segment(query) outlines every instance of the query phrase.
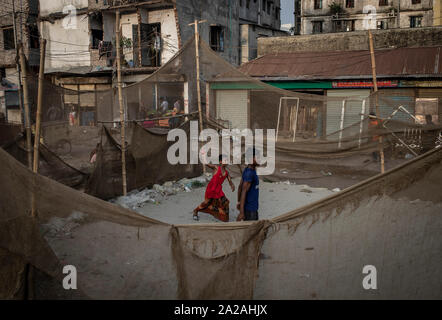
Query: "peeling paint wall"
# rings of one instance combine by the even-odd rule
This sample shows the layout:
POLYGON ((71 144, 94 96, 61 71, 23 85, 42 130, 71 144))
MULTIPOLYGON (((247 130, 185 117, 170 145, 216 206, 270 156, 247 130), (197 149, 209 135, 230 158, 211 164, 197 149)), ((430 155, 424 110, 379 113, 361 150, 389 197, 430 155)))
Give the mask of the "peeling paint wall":
POLYGON ((203 40, 210 44, 210 25, 217 25, 223 27, 225 32, 224 41, 224 52, 217 52, 225 59, 231 63, 238 65, 240 62, 239 50, 240 44, 239 8, 239 0, 220 0, 215 2, 208 0, 177 0, 176 4, 178 15, 182 41, 183 44, 194 36, 194 27, 188 25, 196 20, 207 20, 207 22, 199 25, 200 35, 203 40))
POLYGON ((56 0, 58 1, 50 0, 40 0, 40 16, 44 17, 54 13, 60 13, 64 11, 64 10, 68 10, 72 7, 76 8, 77 10, 81 9, 88 8, 88 0, 56 0))
POLYGON ((65 71, 74 68, 91 66, 91 57, 89 49, 90 43, 88 15, 78 15, 76 23, 76 28, 67 28, 63 26, 64 20, 60 19, 51 23, 47 21, 42 21, 40 24, 40 32, 45 39, 50 39, 47 44, 47 59, 45 69, 45 73, 54 72, 58 70, 65 71))
POLYGON ((162 59, 162 64, 164 64, 172 58, 179 50, 178 45, 178 33, 175 20, 175 13, 173 9, 153 11, 148 12, 148 23, 161 23, 161 34, 163 46, 162 59))

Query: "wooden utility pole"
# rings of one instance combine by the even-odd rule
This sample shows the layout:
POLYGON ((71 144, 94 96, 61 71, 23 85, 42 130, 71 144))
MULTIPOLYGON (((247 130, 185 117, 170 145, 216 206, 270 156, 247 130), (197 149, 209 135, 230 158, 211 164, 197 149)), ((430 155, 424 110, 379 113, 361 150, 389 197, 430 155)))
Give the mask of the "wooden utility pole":
POLYGON ((31 127, 31 123, 29 103, 29 99, 27 81, 27 75, 26 60, 22 44, 20 42, 19 47, 19 56, 20 60, 21 70, 23 89, 24 111, 26 134, 26 148, 27 154, 28 166, 32 171, 32 152, 31 127))
MULTIPOLYGON (((198 107, 200 127, 200 132, 202 132, 204 128, 203 127, 203 116, 202 109, 201 96, 200 75, 200 67, 199 46, 199 30, 198 26, 200 23, 204 23, 208 21, 206 20, 200 20, 202 21, 195 20, 194 23, 189 24, 189 27, 190 26, 194 25, 195 29, 195 46, 196 64, 196 68, 197 90, 197 95, 198 107)), ((203 166, 203 171, 205 175, 206 172, 206 168, 207 167, 203 166)))
POLYGON ((125 130, 125 117, 123 97, 122 86, 121 63, 121 44, 120 15, 119 9, 116 13, 116 48, 117 70, 117 80, 120 112, 121 134, 121 141, 122 163, 122 175, 123 195, 126 196, 127 194, 127 185, 126 162, 126 153, 125 130))
MULTIPOLYGON (((378 89, 377 83, 376 68, 376 64, 374 50, 373 37, 371 31, 372 30, 368 30, 369 44, 371 60, 372 70, 373 82, 375 95, 376 115, 377 119, 381 122, 381 117, 379 108, 378 97, 378 93, 377 95, 378 89)), ((381 161, 381 173, 385 173, 385 162, 383 146, 383 138, 381 135, 379 138, 379 146, 381 161)))
POLYGON ((43 90, 44 72, 45 66, 46 44, 46 40, 41 38, 40 43, 40 61, 39 74, 38 93, 37 104, 36 121, 34 143, 34 152, 33 171, 38 174, 39 158, 39 146, 41 130, 41 115, 43 99, 43 90))
MULTIPOLYGON (((21 115, 21 119, 24 126, 25 121, 25 117, 23 104, 22 91, 22 84, 21 75, 20 64, 18 63, 17 62, 16 67, 18 75, 18 90, 19 106, 21 115)), ((19 59, 19 52, 18 48, 19 48, 16 20, 15 1, 13 0, 12 3, 13 11, 12 15, 13 20, 14 42, 16 53, 17 59, 19 59)), ((6 118, 8 117, 7 112, 5 109, 6 113, 6 118)))

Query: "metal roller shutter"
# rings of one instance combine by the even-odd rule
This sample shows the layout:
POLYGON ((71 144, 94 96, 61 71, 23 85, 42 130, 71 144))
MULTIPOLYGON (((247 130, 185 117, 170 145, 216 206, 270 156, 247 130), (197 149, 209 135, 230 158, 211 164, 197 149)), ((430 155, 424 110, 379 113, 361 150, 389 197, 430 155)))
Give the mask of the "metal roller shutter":
MULTIPOLYGON (((355 101, 360 100, 367 98, 370 94, 370 90, 362 89, 363 90, 355 89, 350 89, 348 90, 331 90, 327 91, 327 96, 332 97, 342 97, 348 99, 345 106, 344 127, 345 128, 360 122, 361 118, 362 105, 362 101, 355 101), (356 100, 351 100, 353 98, 356 100)), ((342 109, 342 101, 327 101, 327 135, 328 135, 337 131, 340 130, 340 126, 342 109)), ((368 101, 365 110, 365 114, 368 115, 369 109, 368 101)))
POLYGON ((231 129, 244 129, 248 128, 248 90, 217 90, 216 93, 216 106, 217 118, 228 121, 231 129))

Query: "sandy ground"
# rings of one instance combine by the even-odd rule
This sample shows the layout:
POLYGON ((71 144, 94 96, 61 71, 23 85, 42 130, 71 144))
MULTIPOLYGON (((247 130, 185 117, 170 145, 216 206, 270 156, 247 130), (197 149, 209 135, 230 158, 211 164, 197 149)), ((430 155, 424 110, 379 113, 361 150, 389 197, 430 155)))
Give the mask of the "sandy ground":
MULTIPOLYGON (((260 219, 270 219, 276 217, 330 195, 333 191, 323 188, 312 188, 306 185, 299 185, 287 182, 279 182, 275 183, 265 182, 261 178, 260 185, 260 219)), ((200 187, 189 192, 181 191, 174 195, 165 196, 160 195, 156 202, 148 202, 132 208, 139 213, 145 216, 171 224, 215 223, 213 222, 220 222, 209 214, 201 213, 199 222, 193 221, 193 209, 199 205, 204 199, 205 187, 200 187)), ((227 182, 224 185, 224 191, 227 197, 230 201, 230 221, 235 221, 239 213, 236 207, 237 192, 232 192, 227 182)), ((237 189, 240 182, 239 177, 233 180, 237 189)), ((125 199, 120 197, 119 203, 124 203, 125 199)))

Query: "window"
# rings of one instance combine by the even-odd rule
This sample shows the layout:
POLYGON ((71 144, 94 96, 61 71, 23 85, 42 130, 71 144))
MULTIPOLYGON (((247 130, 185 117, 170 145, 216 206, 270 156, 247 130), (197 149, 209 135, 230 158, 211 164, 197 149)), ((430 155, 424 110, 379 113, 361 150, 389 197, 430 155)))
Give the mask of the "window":
POLYGON ((315 0, 314 3, 314 9, 322 9, 322 0, 315 0))
POLYGON ((348 32, 353 31, 355 31, 355 20, 347 20, 345 21, 344 22, 344 31, 348 32))
POLYGON ((421 2, 421 0, 412 0, 412 4, 420 4, 421 2))
POLYGON ((211 26, 210 29, 210 44, 211 48, 215 51, 222 52, 224 51, 224 27, 220 26, 211 26))
POLYGON ((96 30, 92 29, 91 31, 92 37, 92 49, 98 49, 100 41, 103 41, 103 34, 104 34, 102 30, 96 30))
POLYGON ((239 2, 241 8, 243 5, 243 1, 241 0, 239 2))
POLYGON ((313 34, 315 34, 322 33, 323 29, 323 22, 321 21, 314 21, 312 22, 313 28, 313 34))
POLYGON ((14 32, 13 27, 10 27, 3 29, 3 40, 4 50, 10 50, 15 49, 14 32))
POLYGON ((333 21, 333 31, 336 32, 344 32, 355 31, 355 20, 335 20, 337 21, 333 21))
POLYGON ((413 28, 422 27, 422 16, 410 16, 410 28, 413 28))
POLYGON ((270 14, 271 13, 271 9, 272 3, 269 1, 267 1, 267 13, 270 14))
POLYGON ((278 20, 280 19, 280 9, 281 8, 277 7, 275 9, 275 19, 278 20))
POLYGON ((28 27, 30 42, 30 48, 33 49, 38 49, 40 46, 40 37, 38 27, 35 25, 31 25, 28 27))
POLYGON ((388 0, 379 0, 379 6, 387 6, 388 4, 388 0))
POLYGON ((346 8, 354 8, 354 0, 346 0, 346 8))
POLYGON ((342 20, 335 20, 337 21, 333 21, 333 32, 341 32, 342 30, 342 20))
POLYGON ((246 8, 249 9, 250 7, 250 0, 246 0, 246 8))
POLYGON ((382 21, 377 21, 377 29, 386 29, 386 25, 385 21, 380 20, 382 21))

